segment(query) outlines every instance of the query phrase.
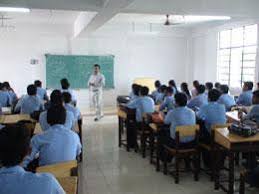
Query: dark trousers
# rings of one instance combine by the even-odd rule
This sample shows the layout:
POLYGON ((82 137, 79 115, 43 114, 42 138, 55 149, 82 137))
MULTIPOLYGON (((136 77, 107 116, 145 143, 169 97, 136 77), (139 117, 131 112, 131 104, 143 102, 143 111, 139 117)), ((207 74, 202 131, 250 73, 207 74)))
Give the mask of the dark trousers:
POLYGON ((248 174, 247 178, 247 182, 251 185, 249 186, 255 187, 259 187, 259 167, 258 167, 254 169, 248 174))

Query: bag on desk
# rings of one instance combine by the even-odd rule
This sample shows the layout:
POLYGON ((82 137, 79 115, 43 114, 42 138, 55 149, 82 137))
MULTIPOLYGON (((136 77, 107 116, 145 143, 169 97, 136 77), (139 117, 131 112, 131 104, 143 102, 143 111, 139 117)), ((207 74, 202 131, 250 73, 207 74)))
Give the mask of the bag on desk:
POLYGON ((229 128, 229 130, 230 132, 238 135, 244 137, 249 137, 253 136, 257 134, 257 129, 256 127, 245 124, 232 124, 229 128))
POLYGON ((163 115, 160 113, 154 113, 150 116, 152 117, 152 122, 157 123, 163 123, 164 119, 163 120, 163 115))

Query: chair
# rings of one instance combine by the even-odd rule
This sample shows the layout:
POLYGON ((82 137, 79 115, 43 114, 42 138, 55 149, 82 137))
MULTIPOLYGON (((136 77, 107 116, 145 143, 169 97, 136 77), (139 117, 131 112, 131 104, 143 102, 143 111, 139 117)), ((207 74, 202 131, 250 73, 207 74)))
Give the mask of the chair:
POLYGON ((78 188, 78 178, 76 177, 58 177, 57 179, 60 184, 66 193, 67 194, 77 194, 78 188))
POLYGON ((78 127, 79 133, 78 133, 82 147, 81 153, 79 157, 79 162, 82 162, 83 158, 83 148, 82 133, 82 128, 83 122, 82 118, 78 120, 78 127))
POLYGON ((214 148, 214 134, 216 133, 214 133, 217 128, 225 128, 230 126, 232 124, 228 123, 226 124, 215 124, 211 126, 211 131, 210 142, 211 143, 207 144, 201 142, 200 141, 199 146, 202 152, 202 150, 204 150, 208 151, 210 154, 210 159, 211 163, 210 164, 209 171, 202 169, 206 173, 210 175, 210 180, 213 181, 214 179, 214 172, 215 166, 214 168, 215 162, 214 164, 215 159, 214 148))
POLYGON ((56 164, 43 166, 37 168, 36 171, 36 172, 41 173, 50 173, 54 175, 56 177, 62 177, 77 176, 77 169, 78 165, 76 160, 72 160, 74 161, 70 161, 56 164))
POLYGON ((167 160, 169 156, 171 156, 175 157, 175 170, 174 174, 175 182, 177 185, 179 182, 179 170, 180 172, 179 163, 180 159, 188 159, 193 156, 192 160, 194 163, 195 168, 194 173, 194 177, 195 181, 199 180, 198 174, 199 176, 200 164, 200 155, 198 147, 199 139, 199 125, 191 125, 189 126, 180 126, 176 127, 176 144, 175 148, 172 148, 166 145, 163 145, 163 146, 165 150, 164 167, 164 174, 167 174, 167 160), (188 137, 190 136, 194 136, 195 138, 195 144, 192 148, 188 149, 184 148, 186 149, 180 147, 180 138, 188 137))

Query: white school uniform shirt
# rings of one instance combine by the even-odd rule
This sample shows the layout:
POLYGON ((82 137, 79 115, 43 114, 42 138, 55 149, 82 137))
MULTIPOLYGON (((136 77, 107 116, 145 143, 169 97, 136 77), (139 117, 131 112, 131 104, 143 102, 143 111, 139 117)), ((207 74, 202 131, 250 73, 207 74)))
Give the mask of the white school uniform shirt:
POLYGON ((88 83, 88 87, 89 86, 91 91, 98 91, 102 89, 103 86, 104 88, 105 84, 105 78, 103 74, 99 73, 97 74, 92 74, 89 79, 88 83), (90 84, 94 84, 94 86, 90 86, 90 84))

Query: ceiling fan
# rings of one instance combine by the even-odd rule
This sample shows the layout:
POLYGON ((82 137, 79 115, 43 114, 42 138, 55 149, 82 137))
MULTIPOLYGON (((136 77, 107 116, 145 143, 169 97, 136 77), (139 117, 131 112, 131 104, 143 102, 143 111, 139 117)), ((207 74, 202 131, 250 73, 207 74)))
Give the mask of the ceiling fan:
POLYGON ((170 19, 170 15, 168 13, 166 16, 166 20, 164 24, 166 26, 176 25, 180 25, 185 23, 185 17, 183 16, 179 16, 182 18, 180 20, 176 20, 170 19))

